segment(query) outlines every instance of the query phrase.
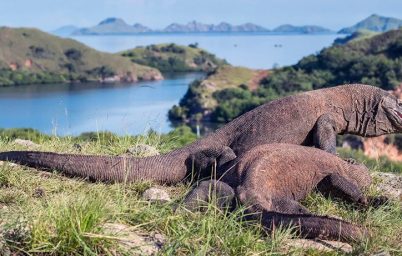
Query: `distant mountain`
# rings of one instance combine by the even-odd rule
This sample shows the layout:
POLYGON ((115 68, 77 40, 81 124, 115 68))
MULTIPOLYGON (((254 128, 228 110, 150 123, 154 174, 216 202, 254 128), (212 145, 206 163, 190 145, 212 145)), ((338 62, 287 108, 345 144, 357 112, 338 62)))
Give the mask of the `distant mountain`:
POLYGON ((351 34, 359 30, 363 29, 372 31, 377 32, 385 32, 394 29, 396 29, 402 26, 402 20, 395 18, 379 16, 380 15, 373 14, 365 19, 350 27, 344 28, 338 31, 339 34, 351 34))
POLYGON ((306 34, 325 33, 330 33, 334 32, 329 29, 323 27, 312 25, 300 26, 296 26, 288 24, 284 24, 284 25, 279 26, 273 30, 272 29, 273 32, 282 33, 297 33, 306 34))
POLYGON ((191 21, 185 25, 176 23, 171 24, 161 31, 163 32, 174 33, 198 33, 221 32, 268 32, 269 30, 261 26, 252 23, 248 23, 240 25, 234 25, 224 22, 222 22, 216 25, 212 24, 206 24, 195 21, 191 21))
POLYGON ((107 18, 99 23, 98 25, 92 27, 79 29, 69 26, 63 27, 53 32, 56 34, 61 34, 57 31, 62 31, 62 36, 63 35, 119 35, 123 34, 154 33, 231 33, 242 32, 246 33, 259 32, 293 33, 304 34, 327 33, 333 33, 332 30, 322 27, 313 25, 305 26, 296 26, 287 24, 279 26, 272 31, 262 26, 251 23, 246 23, 239 25, 233 25, 226 22, 222 22, 218 24, 207 24, 195 21, 192 21, 186 24, 173 23, 164 28, 159 30, 150 28, 138 23, 131 25, 127 24, 123 19, 117 18, 107 18))
POLYGON ((80 29, 79 27, 71 25, 66 25, 68 26, 64 26, 50 32, 52 34, 60 36, 68 36, 72 34, 76 31, 80 29))
POLYGON ((134 34, 138 33, 151 32, 151 29, 141 24, 137 23, 132 26, 126 23, 123 19, 117 18, 107 18, 99 23, 98 25, 88 28, 84 28, 73 32, 73 35, 107 35, 130 34, 134 34))

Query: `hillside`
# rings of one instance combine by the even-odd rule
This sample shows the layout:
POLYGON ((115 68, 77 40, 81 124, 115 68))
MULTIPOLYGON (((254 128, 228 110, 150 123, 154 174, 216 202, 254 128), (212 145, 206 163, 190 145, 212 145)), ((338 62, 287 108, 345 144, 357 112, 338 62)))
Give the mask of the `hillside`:
POLYGON ((131 62, 125 58, 111 54, 100 52, 88 47, 83 44, 71 39, 63 39, 35 29, 31 29, 23 28, 15 29, 4 27, 0 29, 0 85, 16 85, 21 84, 46 83, 76 81, 129 81, 163 79, 158 70, 131 62))
MULTIPOLYGON (((324 49, 317 54, 304 57, 295 65, 274 70, 261 80, 258 88, 251 90, 246 87, 240 87, 225 89, 219 94, 215 94, 215 100, 219 101, 219 105, 208 112, 214 121, 221 122, 227 122, 256 106, 274 99, 299 92, 349 83, 365 83, 380 87, 386 90, 393 90, 402 83, 402 29, 387 32, 368 38, 349 42, 343 45, 335 45, 324 49)), ((205 97, 201 94, 194 93, 194 88, 190 87, 186 95, 180 102, 180 108, 176 107, 172 108, 172 113, 176 112, 177 116, 184 115, 188 119, 194 119, 201 114, 205 116, 196 103, 203 102, 205 97)))
POLYGON ((98 25, 88 28, 84 28, 77 30, 72 33, 74 35, 115 35, 134 34, 147 32, 151 32, 151 29, 141 24, 137 23, 133 25, 127 24, 123 19, 117 18, 107 18, 99 23, 98 25))
POLYGON ((148 66, 154 67, 163 72, 178 72, 201 71, 213 71, 219 66, 227 64, 225 60, 219 59, 212 54, 202 49, 198 48, 197 44, 192 44, 189 46, 179 46, 181 45, 171 44, 166 44, 152 45, 144 47, 139 47, 119 53, 121 56, 128 57, 133 62, 148 66))
POLYGON ((173 106, 169 113, 169 119, 173 121, 184 121, 188 122, 202 119, 216 122, 214 112, 222 107, 220 100, 228 90, 233 90, 235 95, 237 88, 247 88, 247 90, 254 90, 258 85, 261 78, 267 76, 267 71, 261 70, 254 70, 242 67, 222 66, 215 71, 209 74, 205 80, 201 81, 196 81, 191 84, 187 92, 180 101, 179 106, 173 106))
POLYGON ((313 25, 297 26, 292 25, 288 24, 284 24, 284 25, 279 26, 272 30, 272 32, 281 33, 286 33, 305 34, 310 34, 329 33, 334 33, 331 30, 323 27, 313 25))
POLYGON ((376 32, 385 32, 393 29, 397 29, 402 26, 402 20, 400 19, 388 17, 378 16, 380 15, 373 14, 365 19, 350 27, 347 27, 342 29, 338 31, 338 33, 343 34, 351 34, 357 31, 362 29, 376 32))

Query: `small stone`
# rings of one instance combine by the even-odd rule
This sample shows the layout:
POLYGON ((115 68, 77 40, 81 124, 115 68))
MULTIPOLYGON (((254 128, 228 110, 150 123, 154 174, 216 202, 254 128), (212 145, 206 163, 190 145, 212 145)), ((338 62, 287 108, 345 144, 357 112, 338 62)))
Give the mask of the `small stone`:
POLYGON ((150 201, 153 202, 170 202, 171 200, 170 196, 169 195, 165 190, 158 188, 150 188, 145 191, 144 192, 142 196, 144 200, 150 201))
POLYGON ((156 148, 149 145, 143 144, 138 144, 133 147, 129 148, 126 153, 130 153, 135 156, 141 157, 145 157, 158 155, 160 154, 158 150, 156 148))
POLYGON ((39 145, 29 140, 19 139, 15 139, 14 142, 14 144, 20 145, 25 147, 32 148, 39 147, 39 145))
POLYGON ((400 200, 402 200, 402 175, 395 174, 391 173, 376 172, 372 174, 374 178, 378 178, 379 180, 377 187, 383 194, 393 199, 400 200))
POLYGON ((133 227, 127 225, 116 223, 106 223, 103 227, 104 234, 111 235, 116 239, 118 246, 118 252, 128 252, 132 255, 156 255, 163 245, 165 238, 160 234, 161 238, 156 239, 155 235, 145 234, 135 231, 133 227))
POLYGON ((351 245, 349 244, 337 241, 318 240, 298 239, 289 239, 285 244, 285 248, 290 249, 292 248, 297 249, 313 249, 325 252, 339 251, 343 253, 351 253, 353 249, 351 245))
POLYGON ((18 166, 18 164, 8 162, 0 161, 0 166, 8 166, 13 168, 18 166))
POLYGON ((46 194, 44 189, 40 187, 39 187, 35 188, 35 189, 33 193, 33 197, 37 198, 41 198, 45 196, 45 194, 46 194))

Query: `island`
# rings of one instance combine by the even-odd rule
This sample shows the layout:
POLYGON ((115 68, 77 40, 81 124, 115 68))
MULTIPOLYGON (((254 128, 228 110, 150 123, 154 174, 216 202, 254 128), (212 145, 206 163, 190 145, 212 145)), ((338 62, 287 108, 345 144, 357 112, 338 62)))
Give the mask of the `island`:
POLYGON ((0 86, 28 84, 49 83, 78 82, 100 81, 101 82, 134 82, 142 80, 159 80, 164 78, 157 69, 135 63, 124 57, 117 55, 98 51, 87 46, 75 40, 61 38, 44 32, 37 29, 1 27, 0 30, 0 86))
POLYGON ((168 44, 160 44, 156 45, 142 46, 119 53, 121 56, 130 58, 132 62, 156 68, 163 72, 192 72, 196 71, 209 72, 215 70, 217 67, 229 64, 224 60, 220 59, 203 49, 199 48, 197 43, 190 44, 189 46, 183 46, 172 43, 168 44))

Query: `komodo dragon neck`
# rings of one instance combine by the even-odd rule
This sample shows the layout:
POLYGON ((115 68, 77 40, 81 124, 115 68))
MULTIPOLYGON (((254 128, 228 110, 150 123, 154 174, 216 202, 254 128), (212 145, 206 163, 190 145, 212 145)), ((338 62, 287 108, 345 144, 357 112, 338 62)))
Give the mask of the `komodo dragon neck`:
POLYGON ((327 111, 331 112, 337 120, 334 121, 339 125, 338 130, 339 133, 346 133, 359 135, 365 137, 369 137, 392 133, 395 132, 395 129, 380 110, 383 97, 387 95, 387 92, 372 86, 362 86, 351 85, 347 86, 341 86, 323 90, 323 95, 326 102, 327 111))

